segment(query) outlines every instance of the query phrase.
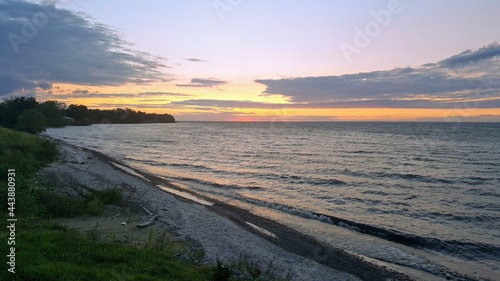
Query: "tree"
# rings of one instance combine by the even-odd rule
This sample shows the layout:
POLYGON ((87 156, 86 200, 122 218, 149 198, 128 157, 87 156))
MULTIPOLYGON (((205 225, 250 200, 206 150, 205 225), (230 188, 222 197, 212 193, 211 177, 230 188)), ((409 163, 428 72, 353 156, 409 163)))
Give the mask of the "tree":
POLYGON ((33 134, 35 134, 44 131, 47 127, 47 120, 45 116, 41 112, 36 109, 26 109, 18 118, 17 125, 17 129, 33 134))
POLYGON ((1 125, 7 127, 12 128, 16 127, 18 121, 18 117, 27 109, 34 109, 38 107, 38 103, 34 97, 13 97, 8 99, 4 99, 2 105, 3 109, 1 111, 3 112, 2 123, 1 125))
POLYGON ((76 105, 72 104, 67 108, 66 113, 69 117, 71 117, 75 119, 75 124, 88 125, 92 123, 89 119, 90 115, 88 108, 84 105, 76 105))
POLYGON ((4 99, 0 104, 0 126, 11 128, 16 128, 31 132, 39 132, 45 130, 46 127, 62 127, 68 124, 64 116, 72 117, 75 120, 70 125, 88 125, 102 123, 126 124, 147 123, 175 123, 175 118, 169 114, 159 114, 137 111, 127 108, 118 108, 111 110, 88 109, 86 105, 77 105, 73 104, 68 107, 63 103, 53 100, 46 101, 42 103, 38 103, 34 97, 13 97, 8 99, 4 99), (27 120, 31 120, 35 121, 33 125, 28 124, 27 120), (40 117, 40 120, 36 120, 36 116, 40 117), (19 124, 20 120, 24 123, 19 124), (36 110, 34 111, 25 111, 27 110, 36 110))
POLYGON ((50 127, 62 127, 66 125, 67 125, 67 123, 64 119, 65 112, 66 106, 64 103, 62 103, 55 101, 47 101, 40 104, 39 104, 38 108, 43 115, 47 118, 47 126, 50 127))

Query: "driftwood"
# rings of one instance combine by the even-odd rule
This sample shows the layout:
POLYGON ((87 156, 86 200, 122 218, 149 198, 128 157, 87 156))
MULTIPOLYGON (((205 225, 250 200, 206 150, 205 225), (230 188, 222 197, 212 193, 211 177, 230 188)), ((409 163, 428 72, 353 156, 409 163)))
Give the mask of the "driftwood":
POLYGON ((147 209, 143 206, 144 205, 139 204, 141 208, 142 207, 149 215, 153 216, 153 214, 147 209))
POLYGON ((151 225, 159 216, 159 214, 155 214, 157 215, 152 216, 149 220, 143 223, 137 225, 137 227, 141 228, 151 225))

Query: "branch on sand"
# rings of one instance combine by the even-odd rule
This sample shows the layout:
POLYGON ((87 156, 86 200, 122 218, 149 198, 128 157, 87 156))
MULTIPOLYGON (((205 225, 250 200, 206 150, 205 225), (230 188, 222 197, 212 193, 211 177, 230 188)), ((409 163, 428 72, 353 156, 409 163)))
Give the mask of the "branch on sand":
POLYGON ((159 214, 156 214, 147 221, 143 223, 137 225, 138 228, 142 228, 150 225, 159 217, 159 214))

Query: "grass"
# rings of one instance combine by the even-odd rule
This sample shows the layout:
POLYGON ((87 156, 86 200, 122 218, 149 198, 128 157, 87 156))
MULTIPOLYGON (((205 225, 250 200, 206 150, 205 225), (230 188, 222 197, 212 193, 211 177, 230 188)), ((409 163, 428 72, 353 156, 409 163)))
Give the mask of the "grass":
POLYGON ((218 258, 214 270, 213 280, 221 281, 242 280, 262 281, 266 280, 281 281, 290 281, 293 279, 293 275, 290 271, 284 276, 279 275, 280 268, 274 264, 273 260, 270 261, 264 269, 259 263, 252 260, 245 254, 241 254, 236 262, 225 261, 218 258), (236 276, 243 276, 237 279, 236 276))
POLYGON ((104 203, 101 199, 96 197, 89 201, 87 205, 86 211, 89 215, 98 216, 102 214, 104 209, 104 203))
POLYGON ((5 270, 0 273, 0 280, 104 280, 108 281, 120 276, 126 280, 206 280, 211 273, 211 269, 181 262, 170 253, 166 251, 152 251, 147 248, 138 248, 133 246, 121 245, 111 242, 103 242, 72 230, 59 227, 55 227, 48 223, 42 223, 24 222, 19 228, 26 230, 19 233, 17 239, 19 243, 16 250, 17 268, 16 275, 9 275, 5 270))
POLYGON ((31 179, 34 173, 42 167, 55 160, 57 156, 57 151, 55 145, 46 140, 26 133, 18 132, 0 127, 0 187, 0 204, 1 208, 0 213, 5 213, 7 210, 7 187, 7 170, 10 169, 15 169, 16 194, 19 198, 15 205, 22 211, 35 212, 39 212, 39 210, 34 210, 32 204, 35 198, 30 195, 29 186, 32 184, 31 179))
POLYGON ((85 212, 86 208, 86 202, 82 199, 63 196, 50 191, 40 188, 32 188, 30 196, 36 197, 34 198, 40 206, 41 211, 36 215, 41 217, 48 218, 56 218, 63 217, 72 218, 77 217, 81 215, 85 212))
POLYGON ((0 182, 7 181, 7 169, 16 169, 16 174, 19 179, 29 178, 31 175, 47 164, 55 160, 57 156, 57 151, 54 144, 42 138, 36 137, 27 133, 19 132, 0 127, 0 172, 0 182))
POLYGON ((120 206, 124 205, 123 196, 122 190, 115 187, 115 188, 106 189, 101 191, 93 190, 92 192, 94 197, 98 198, 99 199, 105 204, 112 204, 120 206))
MULTIPOLYGON (((105 204, 124 205, 122 189, 112 188, 100 191, 81 186, 89 191, 89 195, 79 198, 72 198, 56 194, 49 187, 36 183, 35 174, 40 168, 56 159, 57 151, 54 144, 44 139, 31 135, 6 129, 0 127, 0 186, 7 186, 7 169, 16 169, 16 246, 16 274, 9 273, 5 267, 0 272, 0 280, 62 280, 66 281, 79 280, 151 280, 221 281, 230 280, 292 280, 276 277, 273 266, 266 268, 263 274, 250 274, 260 272, 259 263, 252 263, 246 256, 235 263, 218 261, 215 266, 203 266, 177 258, 179 251, 185 251, 186 247, 174 240, 166 233, 156 233, 151 229, 145 246, 141 247, 117 242, 112 239, 108 241, 103 240, 98 224, 84 234, 50 222, 51 218, 67 217, 72 218, 86 214, 98 216, 102 213, 105 204), (248 276, 238 278, 236 270, 250 272, 248 276)), ((1 214, 7 215, 7 188, 0 188, 1 214)), ((4 226, 0 231, 0 245, 7 245, 8 230, 4 226)), ((1 255, 5 265, 8 247, 2 247, 1 255)))

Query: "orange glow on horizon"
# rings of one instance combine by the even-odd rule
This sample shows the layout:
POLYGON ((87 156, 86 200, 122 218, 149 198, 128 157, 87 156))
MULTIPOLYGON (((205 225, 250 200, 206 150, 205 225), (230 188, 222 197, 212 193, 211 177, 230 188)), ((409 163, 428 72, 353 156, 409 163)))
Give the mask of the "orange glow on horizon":
POLYGON ((441 120, 446 121, 454 118, 488 116, 500 116, 500 109, 493 108, 487 109, 468 108, 454 109, 426 109, 384 108, 287 108, 287 99, 282 96, 264 96, 259 94, 264 90, 262 86, 254 84, 244 85, 228 85, 223 89, 204 88, 200 89, 180 89, 168 84, 133 87, 129 85, 118 87, 91 87, 79 85, 61 84, 55 84, 50 94, 40 94, 40 101, 52 99, 68 104, 83 104, 90 108, 106 109, 121 108, 128 108, 149 113, 166 113, 171 114, 178 120, 202 120, 206 115, 206 120, 215 121, 257 122, 278 121, 288 122, 303 121, 410 121, 441 120), (217 100, 221 98, 221 91, 226 92, 225 97, 232 101, 248 101, 258 103, 278 104, 282 104, 282 108, 240 108, 179 105, 171 102, 195 99, 217 100), (78 95, 72 94, 75 90, 88 91, 89 95, 83 94, 78 95), (140 93, 166 93, 163 95, 140 96, 140 93), (180 92, 184 93, 180 95, 171 94, 180 92), (99 94, 104 94, 100 98, 99 94))
POLYGON ((500 115, 500 110, 496 109, 472 109, 459 111, 450 109, 404 109, 382 108, 328 109, 284 109, 276 110, 258 109, 248 109, 228 110, 224 112, 210 113, 206 111, 198 110, 172 109, 166 108, 136 108, 139 110, 151 113, 168 113, 174 115, 177 119, 194 114, 214 115, 216 117, 220 115, 219 121, 252 122, 290 122, 313 121, 419 121, 429 119, 447 121, 457 121, 462 117, 475 117, 483 115, 500 115))

